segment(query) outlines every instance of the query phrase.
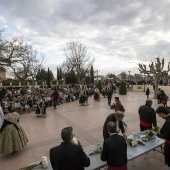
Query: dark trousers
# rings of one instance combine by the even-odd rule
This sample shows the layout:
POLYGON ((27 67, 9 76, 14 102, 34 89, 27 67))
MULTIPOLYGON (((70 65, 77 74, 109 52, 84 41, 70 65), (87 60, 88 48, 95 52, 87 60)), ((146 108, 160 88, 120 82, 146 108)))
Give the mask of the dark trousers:
POLYGON ((56 108, 57 104, 57 100, 54 100, 53 103, 53 107, 56 108))
POLYGON ((103 138, 105 141, 108 137, 109 139, 109 134, 107 134, 103 129, 103 138))
POLYGON ((108 96, 108 105, 111 105, 111 98, 112 97, 108 96))
POLYGON ((170 144, 169 144, 165 142, 164 149, 165 165, 166 164, 169 168, 170 166, 170 144))
POLYGON ((159 95, 157 96, 158 104, 161 103, 161 99, 159 95))
POLYGON ((140 128, 141 132, 152 128, 153 127, 146 127, 140 124, 140 128))

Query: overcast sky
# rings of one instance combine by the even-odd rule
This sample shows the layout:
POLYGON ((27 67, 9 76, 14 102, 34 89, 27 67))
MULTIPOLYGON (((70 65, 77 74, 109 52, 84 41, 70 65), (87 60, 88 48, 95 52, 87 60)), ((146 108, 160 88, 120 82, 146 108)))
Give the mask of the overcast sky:
POLYGON ((15 36, 23 36, 25 40, 30 42, 37 49, 45 54, 46 61, 44 68, 49 67, 55 75, 57 65, 61 65, 65 59, 64 48, 69 41, 76 41, 81 42, 87 46, 89 50, 89 55, 93 58, 95 58, 94 67, 95 70, 99 69, 99 74, 113 73, 118 74, 125 70, 127 74, 130 69, 131 74, 138 73, 138 63, 144 63, 149 64, 149 62, 154 61, 156 56, 165 57, 165 61, 170 61, 170 0, 163 0, 159 1, 155 0, 0 0, 0 28, 5 28, 4 36, 9 38, 15 36))

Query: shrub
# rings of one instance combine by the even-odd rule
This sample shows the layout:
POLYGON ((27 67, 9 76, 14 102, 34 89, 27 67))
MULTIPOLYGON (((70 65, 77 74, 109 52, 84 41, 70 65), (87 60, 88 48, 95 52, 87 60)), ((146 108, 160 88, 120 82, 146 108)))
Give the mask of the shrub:
POLYGON ((58 84, 63 84, 64 80, 60 79, 59 81, 58 79, 58 84))
POLYGON ((127 93, 126 83, 123 81, 121 83, 120 81, 119 90, 119 94, 122 95, 126 95, 127 93))

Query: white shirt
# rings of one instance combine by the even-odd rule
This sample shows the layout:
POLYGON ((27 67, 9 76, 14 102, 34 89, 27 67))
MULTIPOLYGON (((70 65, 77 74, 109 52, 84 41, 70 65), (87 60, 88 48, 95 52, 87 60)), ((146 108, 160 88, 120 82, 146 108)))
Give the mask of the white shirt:
POLYGON ((110 134, 111 135, 109 136, 114 135, 118 133, 114 133, 110 134))

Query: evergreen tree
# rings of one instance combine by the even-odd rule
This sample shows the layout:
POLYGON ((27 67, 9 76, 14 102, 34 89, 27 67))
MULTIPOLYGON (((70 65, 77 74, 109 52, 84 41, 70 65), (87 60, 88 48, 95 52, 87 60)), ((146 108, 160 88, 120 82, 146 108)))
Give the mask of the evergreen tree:
POLYGON ((57 80, 60 80, 60 76, 59 69, 57 66, 57 80))
POLYGON ((68 84, 76 84, 77 82, 77 78, 73 70, 71 72, 66 74, 65 83, 68 84))
POLYGON ((59 77, 61 81, 62 78, 62 70, 60 66, 59 74, 60 76, 59 77))
POLYGON ((124 95, 128 94, 127 93, 126 83, 123 81, 121 81, 119 87, 119 94, 124 95))
MULTIPOLYGON (((40 69, 37 73, 36 78, 37 82, 39 80, 47 80, 48 75, 48 71, 47 71, 44 69, 40 69)), ((54 77, 52 72, 53 71, 49 70, 49 74, 50 80, 53 80, 54 77)))
POLYGON ((93 65, 91 65, 90 73, 91 79, 91 83, 94 84, 94 74, 93 65))
POLYGON ((51 87, 50 80, 50 71, 48 67, 47 76, 47 87, 50 88, 51 87))

